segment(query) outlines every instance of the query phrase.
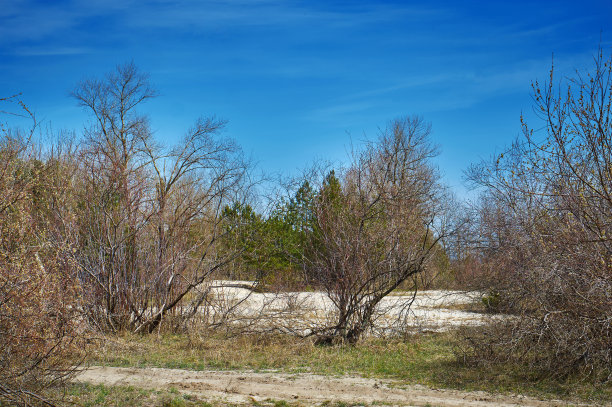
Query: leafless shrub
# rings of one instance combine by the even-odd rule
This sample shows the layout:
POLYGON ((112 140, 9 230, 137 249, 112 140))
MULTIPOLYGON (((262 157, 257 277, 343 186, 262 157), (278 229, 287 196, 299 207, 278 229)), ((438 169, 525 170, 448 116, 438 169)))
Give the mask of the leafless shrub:
POLYGON ((354 343, 370 328, 379 302, 401 284, 423 272, 428 266, 440 240, 446 234, 443 199, 444 189, 439 185, 437 173, 430 160, 436 152, 429 142, 430 127, 419 117, 409 117, 392 122, 381 134, 377 141, 369 143, 362 152, 355 153, 353 163, 338 179, 332 174, 326 178, 313 205, 314 223, 304 252, 306 276, 313 286, 322 288, 334 305, 336 313, 333 323, 311 332, 323 341, 343 340, 354 343))
POLYGON ((612 117, 612 75, 611 58, 605 59, 601 50, 594 59, 594 71, 584 74, 580 73, 556 86, 551 68, 549 81, 541 85, 537 82, 533 83, 535 109, 544 123, 544 132, 534 132, 523 122, 524 138, 494 160, 471 169, 470 179, 485 189, 479 208, 479 231, 482 266, 487 272, 492 300, 500 310, 518 315, 473 342, 480 353, 485 347, 490 358, 522 360, 545 372, 562 375, 580 372, 609 380, 611 376, 612 356, 612 117))
MULTIPOLYGON (((28 133, 8 130, 8 125, 0 127, 0 232, 0 404, 4 400, 17 405, 53 405, 45 392, 50 386, 63 384, 73 372, 80 353, 80 333, 78 311, 78 288, 75 278, 76 265, 71 261, 72 247, 71 235, 64 232, 71 227, 68 195, 70 168, 68 157, 54 155, 43 157, 36 153, 32 140, 35 124, 28 133)), ((35 123, 34 117, 17 98, 13 97, 0 102, 14 101, 21 109, 12 112, 30 119, 35 123)))

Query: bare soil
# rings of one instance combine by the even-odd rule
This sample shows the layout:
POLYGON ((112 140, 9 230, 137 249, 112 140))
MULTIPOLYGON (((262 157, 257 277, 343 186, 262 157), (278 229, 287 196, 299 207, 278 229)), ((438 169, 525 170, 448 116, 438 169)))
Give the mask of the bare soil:
POLYGON ((403 386, 399 381, 372 379, 357 377, 330 377, 307 374, 287 374, 275 372, 227 371, 195 371, 175 369, 153 368, 140 369, 136 368, 91 367, 84 370, 77 376, 76 380, 94 384, 134 386, 147 389, 168 390, 173 388, 185 394, 189 394, 205 400, 239 404, 270 399, 294 402, 307 406, 321 404, 327 401, 357 404, 379 404, 407 406, 489 406, 548 406, 587 405, 554 400, 539 400, 523 396, 496 395, 483 392, 431 389, 420 385, 403 386))

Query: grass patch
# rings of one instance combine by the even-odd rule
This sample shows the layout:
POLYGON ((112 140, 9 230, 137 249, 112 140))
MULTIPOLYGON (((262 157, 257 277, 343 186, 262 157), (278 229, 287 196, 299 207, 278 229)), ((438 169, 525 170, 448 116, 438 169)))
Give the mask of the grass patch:
POLYGON ((176 391, 162 391, 142 389, 131 386, 116 386, 94 385, 79 383, 74 383, 67 386, 62 393, 57 390, 54 398, 60 399, 67 405, 74 405, 86 407, 105 406, 129 406, 138 407, 145 406, 168 407, 212 407, 213 405, 208 402, 200 400, 192 396, 180 393, 176 391))
MULTIPOLYGON (((262 401, 252 400, 244 404, 233 404, 219 400, 201 400, 192 395, 182 394, 175 390, 162 391, 141 389, 130 386, 111 386, 76 383, 69 385, 62 391, 56 390, 53 395, 55 400, 61 400, 62 405, 70 405, 86 407, 109 407, 113 406, 130 407, 229 407, 233 406, 240 407, 248 406, 259 407, 303 407, 302 403, 282 400, 267 399, 262 401)), ((329 407, 370 406, 362 403, 356 404, 337 402, 326 402, 321 405, 329 407)))
POLYGON ((490 367, 475 367, 464 364, 456 356, 460 341, 455 333, 413 335, 405 340, 369 339, 354 346, 316 346, 310 341, 287 336, 254 335, 231 338, 218 336, 198 337, 170 334, 141 336, 127 335, 109 338, 102 347, 93 352, 88 362, 92 364, 123 367, 159 367, 198 370, 243 370, 266 371, 272 370, 293 373, 307 372, 325 375, 359 375, 367 377, 397 379, 406 384, 420 384, 437 388, 451 388, 465 390, 481 390, 494 392, 524 394, 540 397, 599 401, 612 399, 612 385, 598 385, 570 378, 564 381, 543 378, 531 372, 525 366, 509 365, 490 367))

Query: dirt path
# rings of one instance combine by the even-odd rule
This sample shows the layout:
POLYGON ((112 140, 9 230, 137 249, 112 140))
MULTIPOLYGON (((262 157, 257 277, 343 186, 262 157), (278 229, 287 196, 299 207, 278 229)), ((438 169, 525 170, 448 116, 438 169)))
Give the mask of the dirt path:
POLYGON ((292 374, 226 371, 194 371, 173 369, 151 368, 144 369, 104 367, 91 367, 79 374, 76 380, 95 384, 116 385, 124 385, 152 389, 167 389, 174 388, 183 393, 191 394, 203 399, 224 401, 232 403, 247 403, 269 399, 292 401, 305 405, 319 404, 325 401, 339 401, 351 403, 381 403, 405 406, 487 406, 563 406, 571 404, 560 401, 542 401, 526 397, 493 395, 483 392, 465 392, 453 390, 435 390, 420 386, 398 387, 398 383, 388 380, 369 379, 356 377, 330 377, 307 374, 292 374))

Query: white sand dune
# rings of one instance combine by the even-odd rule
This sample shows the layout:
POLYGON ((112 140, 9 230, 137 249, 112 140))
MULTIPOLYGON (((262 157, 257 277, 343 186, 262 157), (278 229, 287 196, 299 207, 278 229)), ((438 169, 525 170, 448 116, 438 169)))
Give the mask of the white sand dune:
MULTIPOLYGON (((333 320, 336 308, 328 295, 323 292, 303 292, 259 293, 247 288, 255 285, 250 281, 213 281, 207 286, 213 299, 212 305, 202 309, 203 313, 214 318, 221 315, 237 324, 249 324, 250 328, 273 329, 303 333, 330 324, 333 320)), ((411 293, 389 295, 378 304, 371 333, 378 335, 382 335, 399 331, 414 330, 443 331, 465 325, 478 325, 483 323, 488 316, 482 314, 454 309, 458 305, 468 304, 478 301, 479 295, 475 293, 439 290, 419 291, 414 297, 411 293)))

